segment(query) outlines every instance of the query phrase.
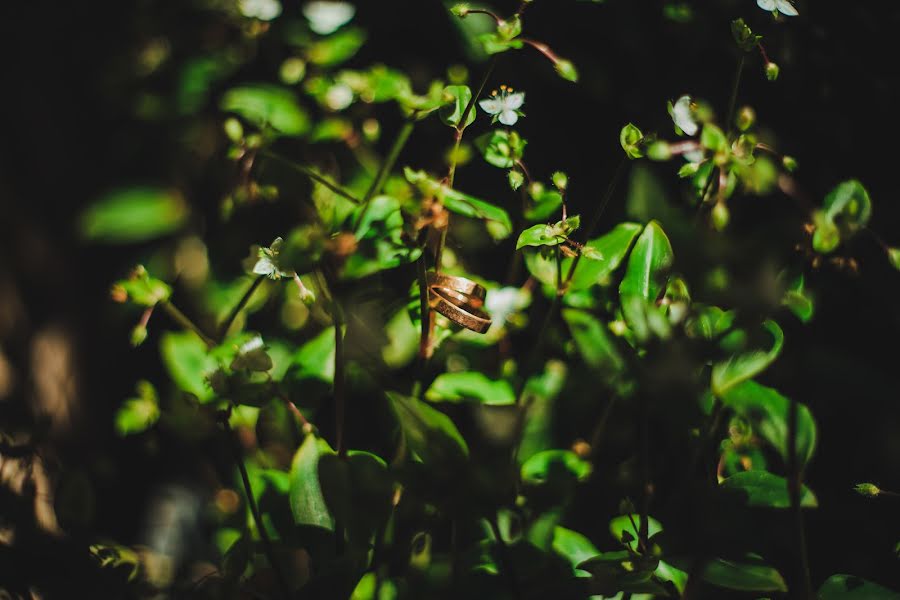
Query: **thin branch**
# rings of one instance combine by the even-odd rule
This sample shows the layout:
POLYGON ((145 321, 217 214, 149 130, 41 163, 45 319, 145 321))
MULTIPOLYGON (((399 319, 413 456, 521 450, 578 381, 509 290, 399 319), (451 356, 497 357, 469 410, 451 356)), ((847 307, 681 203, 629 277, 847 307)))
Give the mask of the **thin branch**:
POLYGON ((262 284, 266 277, 265 275, 259 275, 254 281, 230 312, 219 328, 217 337, 220 343, 224 340, 232 324, 242 309, 244 308, 260 285, 262 284))
POLYGON ((264 552, 275 574, 284 597, 288 599, 292 597, 290 587, 284 574, 275 558, 274 548, 263 523, 253 492, 251 484, 240 447, 228 420, 224 418, 223 425, 227 435, 229 444, 233 449, 235 461, 238 467, 250 511, 262 543, 264 552))
POLYGON ((797 548, 800 564, 803 588, 803 597, 807 600, 814 600, 804 522, 800 500, 801 490, 802 474, 797 455, 798 417, 799 408, 796 400, 791 399, 790 412, 788 420, 788 444, 789 448, 788 463, 789 478, 788 480, 790 500, 794 521, 797 548))
POLYGON ((264 150, 259 153, 266 158, 270 158, 279 162, 321 184, 333 192, 357 204, 363 203, 351 193, 314 170, 307 166, 293 161, 270 150, 264 150))
POLYGON ((217 346, 216 341, 209 336, 173 304, 167 300, 163 300, 158 303, 167 314, 178 324, 184 328, 194 332, 210 348, 217 346))

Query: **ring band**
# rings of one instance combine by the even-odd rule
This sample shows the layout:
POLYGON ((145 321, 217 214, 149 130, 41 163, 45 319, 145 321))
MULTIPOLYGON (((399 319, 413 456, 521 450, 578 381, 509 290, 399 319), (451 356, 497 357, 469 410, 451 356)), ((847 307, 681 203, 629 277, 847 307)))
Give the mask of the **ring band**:
POLYGON ((449 288, 434 285, 429 288, 446 297, 450 301, 458 305, 467 305, 474 308, 482 308, 485 302, 480 298, 468 295, 449 288))
POLYGON ((432 309, 457 324, 465 328, 482 334, 487 332, 492 323, 490 316, 485 312, 469 303, 456 304, 441 288, 431 287, 430 292, 430 299, 429 303, 432 309))
POLYGON ((478 283, 464 277, 448 275, 432 272, 427 273, 427 282, 430 287, 442 288, 480 300, 483 302, 486 295, 486 289, 478 283))

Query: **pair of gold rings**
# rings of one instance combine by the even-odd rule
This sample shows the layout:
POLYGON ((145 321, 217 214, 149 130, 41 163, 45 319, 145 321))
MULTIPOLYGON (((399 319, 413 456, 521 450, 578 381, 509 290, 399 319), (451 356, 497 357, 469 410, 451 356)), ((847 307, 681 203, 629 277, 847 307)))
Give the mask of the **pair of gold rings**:
POLYGON ((446 275, 430 272, 427 278, 429 290, 429 304, 432 309, 460 326, 478 333, 486 333, 492 323, 490 316, 483 309, 486 292, 484 287, 464 277, 446 275))

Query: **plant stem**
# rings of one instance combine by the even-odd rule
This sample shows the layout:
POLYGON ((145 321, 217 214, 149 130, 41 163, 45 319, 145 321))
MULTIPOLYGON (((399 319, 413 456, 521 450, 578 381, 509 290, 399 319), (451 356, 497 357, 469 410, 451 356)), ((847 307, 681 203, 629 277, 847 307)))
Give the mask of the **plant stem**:
POLYGON ((742 52, 735 75, 729 102, 727 116, 725 124, 726 126, 726 130, 730 132, 732 128, 732 123, 734 116, 734 112, 736 108, 737 97, 741 78, 745 62, 745 56, 742 52))
POLYGON ((522 597, 516 575, 509 557, 508 547, 502 537, 498 522, 495 516, 488 520, 497 543, 499 561, 501 565, 502 570, 506 575, 511 593, 513 598, 518 599, 522 597))
POLYGON ((246 305, 254 293, 266 278, 266 275, 259 275, 252 283, 251 285, 231 311, 221 325, 217 336, 220 343, 223 341, 234 321, 240 312, 246 305))
POLYGON ((356 223, 362 223, 365 215, 370 205, 371 199, 380 192, 395 163, 407 141, 414 127, 414 122, 411 118, 405 121, 392 146, 387 157, 382 164, 375 178, 370 185, 362 201, 362 209, 356 223))
MULTIPOLYGON (((624 171, 628 160, 627 156, 623 156, 619 163, 599 205, 592 218, 588 226, 585 230, 584 237, 586 243, 595 232, 600 222, 600 220, 612 197, 624 171)), ((578 253, 573 260, 567 273, 563 288, 567 287, 573 276, 576 268, 581 258, 582 254, 578 253)))
POLYGON ((428 360, 429 334, 430 330, 429 323, 431 321, 428 300, 428 294, 425 253, 423 251, 416 263, 417 267, 417 275, 419 290, 421 316, 420 321, 421 327, 419 349, 420 370, 424 371, 425 364, 428 360))
POLYGON ((262 521, 259 509, 256 503, 249 477, 243 458, 241 448, 227 419, 222 422, 228 438, 228 443, 233 447, 234 458, 239 470, 248 505, 258 533, 262 542, 264 552, 275 574, 284 597, 288 599, 292 597, 291 591, 286 578, 275 558, 274 548, 262 521))
POLYGON ((290 168, 307 176, 311 179, 321 184, 333 192, 357 204, 362 202, 351 193, 328 179, 311 168, 307 166, 293 161, 270 150, 264 150, 259 153, 264 157, 272 159, 282 163, 290 168))
POLYGON ((184 328, 193 331, 207 346, 211 348, 216 346, 216 341, 209 336, 192 321, 173 304, 166 300, 158 303, 169 316, 178 324, 184 328))
POLYGON ((803 598, 807 600, 814 600, 812 589, 808 551, 806 540, 804 521, 800 502, 802 474, 797 456, 798 414, 798 403, 792 399, 788 421, 788 444, 789 448, 788 463, 789 479, 788 479, 791 508, 794 518, 796 540, 802 578, 803 590, 803 598))

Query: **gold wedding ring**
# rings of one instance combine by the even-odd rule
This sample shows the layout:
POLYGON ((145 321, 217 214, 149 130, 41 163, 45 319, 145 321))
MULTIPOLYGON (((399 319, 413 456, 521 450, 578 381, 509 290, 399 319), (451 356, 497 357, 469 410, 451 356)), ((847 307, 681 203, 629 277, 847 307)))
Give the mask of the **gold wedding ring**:
POLYGON ((471 280, 464 277, 441 274, 433 272, 429 272, 427 276, 427 281, 429 288, 437 288, 444 292, 446 296, 479 307, 483 305, 486 294, 486 289, 482 286, 471 280))
MULTIPOLYGON (((474 306, 471 302, 460 301, 455 297, 449 295, 445 289, 437 286, 432 286, 429 291, 429 303, 431 308, 455 323, 470 330, 483 334, 489 329, 492 323, 490 316, 478 306, 474 306)), ((463 296, 458 292, 455 296, 463 296)))

